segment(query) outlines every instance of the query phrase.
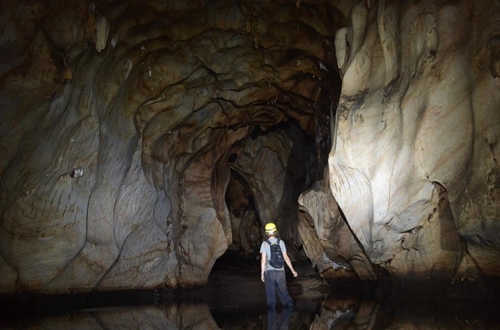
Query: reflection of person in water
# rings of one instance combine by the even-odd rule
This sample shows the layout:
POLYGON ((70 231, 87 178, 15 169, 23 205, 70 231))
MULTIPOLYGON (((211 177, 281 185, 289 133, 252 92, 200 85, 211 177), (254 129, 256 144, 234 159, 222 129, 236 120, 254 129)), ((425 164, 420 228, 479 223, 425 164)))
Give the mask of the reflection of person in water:
POLYGON ((267 330, 289 330, 289 320, 293 310, 293 308, 284 308, 280 314, 278 319, 278 314, 276 309, 268 309, 267 318, 267 330))

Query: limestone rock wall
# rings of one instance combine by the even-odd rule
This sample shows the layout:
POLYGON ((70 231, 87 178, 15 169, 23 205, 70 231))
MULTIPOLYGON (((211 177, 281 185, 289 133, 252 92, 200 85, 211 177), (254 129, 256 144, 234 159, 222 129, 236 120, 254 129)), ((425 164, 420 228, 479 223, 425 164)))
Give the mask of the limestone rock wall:
POLYGON ((328 181, 328 169, 324 180, 319 181, 309 190, 300 195, 298 201, 301 212, 299 217, 300 221, 298 227, 301 236, 306 254, 322 276, 328 280, 346 279, 351 280, 373 281, 377 279, 377 275, 359 242, 342 215, 337 203, 333 197, 328 181))
MULTIPOLYGON (((279 2, 202 1, 150 3, 130 0, 112 4, 106 1, 3 1, 1 15, 6 25, 0 32, 1 65, 0 195, 0 292, 27 291, 58 292, 187 286, 204 284, 214 262, 232 242, 231 220, 224 197, 231 173, 229 158, 234 154, 238 160, 234 168, 247 173, 258 170, 255 180, 248 177, 258 208, 260 222, 272 220, 296 192, 283 192, 289 150, 285 144, 295 145, 293 134, 275 143, 257 135, 256 145, 269 151, 260 151, 248 144, 256 153, 265 153, 262 164, 255 160, 243 165, 245 146, 253 131, 266 129, 290 120, 309 138, 302 158, 297 160, 303 185, 319 175, 328 155, 329 112, 339 81, 335 68, 334 34, 337 11, 326 4, 296 6, 295 1, 279 2), (274 165, 280 175, 267 174, 261 165, 277 160, 274 165), (281 193, 281 198, 268 202, 269 192, 259 185, 265 181, 271 193, 281 193)), ((287 238, 299 236, 291 230, 284 230, 287 238)))
POLYGON ((343 82, 339 105, 337 109, 333 147, 329 159, 329 180, 331 191, 353 232, 359 240, 371 261, 388 269, 395 279, 446 278, 455 281, 496 276, 500 273, 500 212, 498 176, 499 139, 500 135, 498 54, 500 33, 500 7, 498 2, 476 1, 439 2, 431 1, 408 2, 398 1, 358 1, 349 11, 350 23, 336 33, 336 49, 343 82))

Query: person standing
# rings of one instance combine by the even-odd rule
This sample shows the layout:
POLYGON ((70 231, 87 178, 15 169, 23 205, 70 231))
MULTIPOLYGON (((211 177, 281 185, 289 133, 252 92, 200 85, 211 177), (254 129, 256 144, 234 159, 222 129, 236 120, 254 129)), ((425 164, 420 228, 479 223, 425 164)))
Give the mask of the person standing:
POLYGON ((263 242, 260 249, 261 257, 261 279, 265 284, 267 307, 273 309, 277 308, 276 293, 284 307, 293 307, 294 303, 288 292, 286 285, 286 278, 284 265, 276 268, 270 265, 269 262, 271 258, 271 247, 268 241, 273 244, 279 242, 284 261, 290 269, 294 277, 298 276, 287 254, 285 243, 281 240, 277 238, 277 229, 274 223, 268 223, 265 227, 265 232, 268 238, 268 239, 263 242))

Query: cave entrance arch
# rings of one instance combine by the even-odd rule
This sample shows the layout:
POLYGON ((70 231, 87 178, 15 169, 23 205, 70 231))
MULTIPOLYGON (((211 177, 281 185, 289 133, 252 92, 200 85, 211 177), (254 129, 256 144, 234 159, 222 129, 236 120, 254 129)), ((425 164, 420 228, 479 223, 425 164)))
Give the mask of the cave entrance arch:
POLYGON ((323 140, 309 135, 295 120, 290 119, 275 126, 263 128, 256 126, 252 133, 232 148, 227 165, 230 169, 230 176, 225 193, 225 201, 231 221, 232 241, 226 251, 215 263, 212 271, 223 268, 256 269, 260 267, 259 258, 260 245, 264 237, 263 225, 268 222, 276 222, 281 238, 286 242, 291 260, 308 260, 303 250, 298 232, 298 206, 297 199, 302 192, 308 189, 318 180, 322 178, 327 161, 329 147, 329 137, 323 140))
MULTIPOLYGON (((225 195, 225 201, 230 215, 232 236, 232 242, 224 254, 218 258, 213 267, 212 271, 231 268, 246 269, 255 269, 259 267, 258 258, 259 254, 260 244, 263 238, 260 228, 260 222, 256 208, 253 195, 246 181, 236 171, 231 170, 228 184, 225 195)), ((229 158, 229 162, 235 161, 236 154, 232 154, 229 158)))

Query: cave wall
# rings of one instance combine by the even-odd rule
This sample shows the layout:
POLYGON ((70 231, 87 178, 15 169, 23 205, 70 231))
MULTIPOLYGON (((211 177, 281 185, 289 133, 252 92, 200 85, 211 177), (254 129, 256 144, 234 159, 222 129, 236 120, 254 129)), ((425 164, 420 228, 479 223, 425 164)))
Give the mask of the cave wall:
MULTIPOLYGON (((498 177, 500 84, 499 72, 500 6, 498 2, 478 1, 437 2, 433 1, 404 2, 378 1, 356 3, 349 12, 349 24, 336 33, 336 48, 343 84, 335 121, 334 142, 329 158, 329 182, 331 191, 352 231, 359 240, 371 262, 387 268, 395 280, 427 279, 438 278, 458 281, 491 278, 500 274, 499 193, 498 177)), ((487 296, 489 289, 476 281, 478 290, 487 296)))
POLYGON ((339 280, 349 280, 376 281, 378 276, 362 245, 352 231, 332 193, 329 183, 328 168, 323 179, 319 180, 308 190, 301 194, 298 200, 299 208, 299 216, 298 229, 303 242, 305 252, 322 277, 328 281, 335 282, 339 280))
MULTIPOLYGON (((238 154, 238 171, 251 173, 252 169, 242 165, 245 142, 257 128, 261 131, 292 119, 302 133, 313 137, 306 155, 322 153, 322 158, 307 156, 297 164, 304 176, 319 177, 328 153, 329 108, 337 101, 333 97, 340 84, 336 68, 334 40, 338 11, 326 4, 299 5, 294 2, 242 3, 238 1, 142 2, 129 0, 116 3, 104 1, 2 1, 2 21, 7 23, 0 36, 2 88, 0 92, 1 119, 0 158, 1 195, 0 250, 0 292, 24 291, 63 292, 203 285, 215 261, 232 242, 231 220, 224 198, 231 171, 228 160, 231 154, 238 154)), ((263 162, 277 160, 276 169, 285 174, 290 151, 281 144, 301 145, 288 137, 277 142, 265 142, 270 156, 262 158, 263 162)), ((264 200, 268 193, 255 185, 253 191, 261 222, 272 221, 282 206, 271 205, 264 200)), ((290 202, 293 191, 283 193, 283 175, 267 177, 263 168, 256 180, 266 183, 283 197, 275 203, 290 202)), ((283 226, 287 239, 299 235, 283 226)), ((254 159, 248 166, 258 166, 254 159)))

